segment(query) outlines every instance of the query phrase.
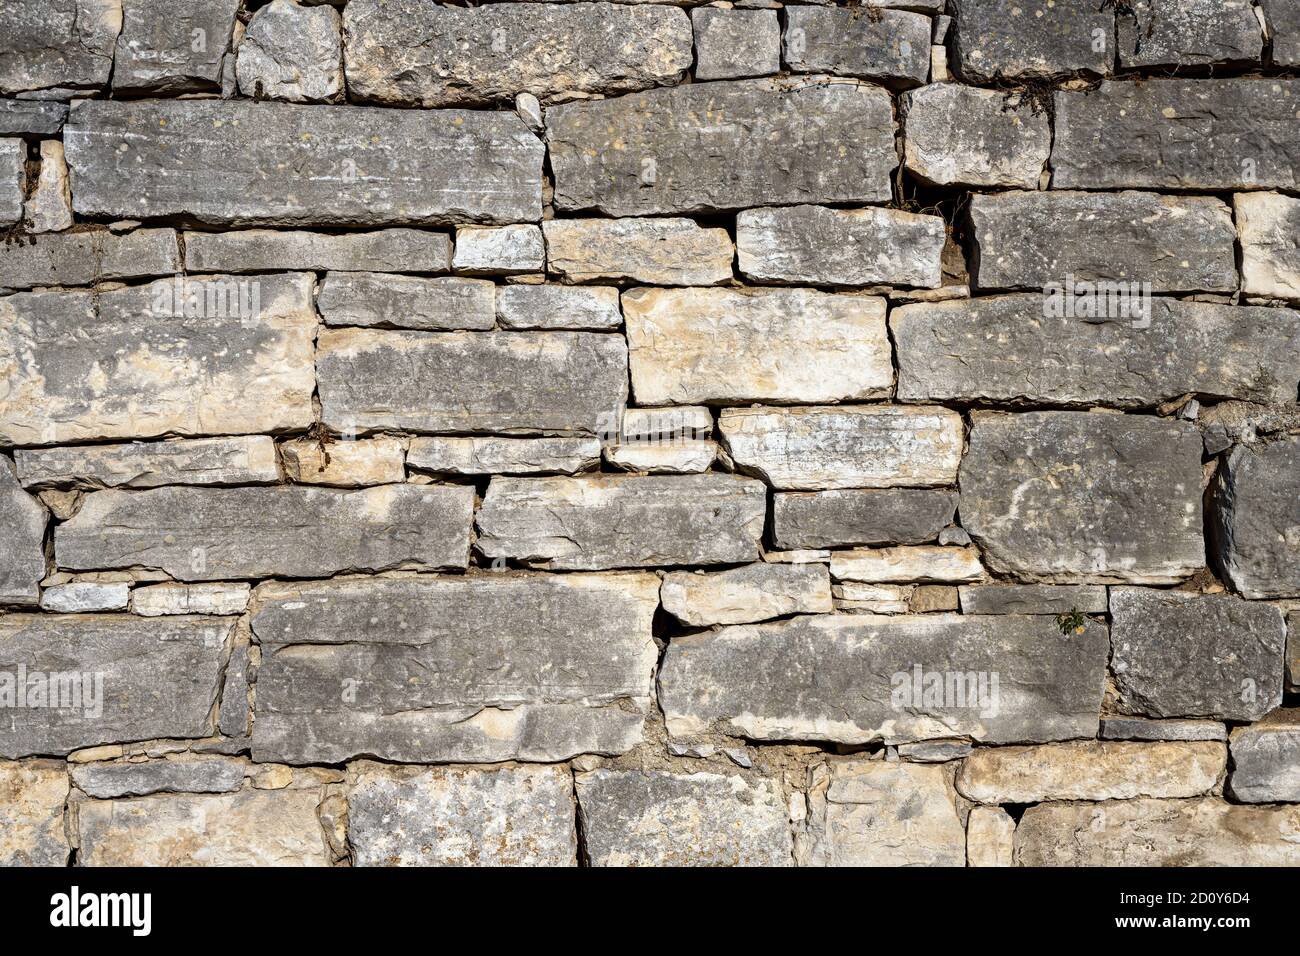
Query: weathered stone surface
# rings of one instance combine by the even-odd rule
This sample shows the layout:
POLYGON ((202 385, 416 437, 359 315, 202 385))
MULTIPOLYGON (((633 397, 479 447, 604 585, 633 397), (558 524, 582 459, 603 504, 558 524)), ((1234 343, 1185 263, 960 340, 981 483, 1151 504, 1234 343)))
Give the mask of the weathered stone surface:
POLYGON ((125 610, 128 605, 130 587, 125 583, 72 582, 45 588, 42 593, 40 604, 42 610, 60 613, 80 613, 125 610))
POLYGON ((965 859, 966 835, 958 815, 955 799, 942 767, 858 760, 836 762, 814 768, 809 793, 809 818, 797 850, 797 859, 800 866, 963 866, 965 859))
POLYGON ((772 500, 775 543, 781 548, 818 548, 894 544, 923 544, 934 540, 941 530, 952 522, 957 502, 956 494, 945 489, 892 489, 836 490, 809 493, 805 492, 777 493, 772 500))
POLYGON ((456 271, 471 274, 512 274, 544 271, 546 262, 543 235, 539 227, 530 223, 498 227, 464 226, 457 228, 453 267, 456 271))
POLYGON ((139 492, 108 490, 88 495, 80 512, 55 530, 56 565, 73 570, 141 567, 162 569, 181 582, 279 576, 318 577, 354 569, 378 571, 405 565, 424 569, 467 566, 474 493, 470 486, 385 485, 353 491, 297 486, 222 488, 168 487, 139 492))
POLYGON ((844 286, 866 286, 884 284, 938 288, 942 280, 941 255, 946 238, 943 218, 880 208, 846 210, 806 205, 745 211, 737 216, 737 249, 739 272, 752 279, 766 282, 844 286))
POLYGON ((1288 632, 1287 651, 1287 680, 1293 689, 1300 687, 1300 611, 1294 611, 1287 615, 1288 632))
POLYGON ((1242 287, 1245 294, 1294 300, 1300 299, 1300 247, 1295 238, 1300 229, 1300 199, 1273 193, 1241 193, 1234 197, 1236 225, 1242 252, 1242 287))
POLYGON ((707 440, 681 439, 659 443, 626 443, 609 446, 605 449, 605 459, 616 468, 628 471, 658 474, 681 474, 705 472, 715 463, 720 449, 715 442, 707 440))
POLYGON ((244 766, 239 762, 220 759, 204 759, 184 760, 177 759, 134 763, 93 763, 70 766, 71 781, 88 796, 106 799, 141 796, 164 792, 193 793, 224 793, 241 789, 245 775, 244 766))
POLYGON ((68 112, 67 104, 59 103, 0 98, 0 136, 57 136, 61 131, 68 112))
POLYGON ((653 770, 600 770, 577 774, 575 780, 586 850, 593 866, 790 866, 792 862, 792 838, 780 791, 775 781, 704 772, 687 774, 653 770))
POLYGON ((768 401, 826 402, 887 397, 894 383, 884 299, 852 295, 831 295, 811 290, 635 289, 622 294, 633 394, 638 402, 649 404, 768 401))
POLYGON ((861 9, 847 9, 836 6, 792 6, 786 12, 784 56, 794 73, 822 73, 865 78, 896 87, 914 87, 926 83, 930 70, 931 19, 917 13, 892 10, 877 11, 874 15, 861 9))
POLYGON ((419 106, 476 105, 512 100, 521 91, 544 97, 563 92, 621 92, 677 82, 692 63, 691 23, 682 11, 666 6, 635 6, 605 3, 495 3, 467 8, 433 5, 413 0, 355 0, 344 9, 348 86, 352 96, 365 101, 419 106))
POLYGON ((438 473, 467 474, 532 474, 547 473, 570 474, 596 467, 599 463, 601 448, 599 438, 513 438, 482 436, 478 437, 432 437, 411 439, 406 461, 411 467, 438 473))
POLYGON ((1300 864, 1300 807, 1259 808, 1233 805, 1214 798, 1188 800, 1141 799, 1101 803, 1047 803, 1027 809, 1016 829, 1016 864, 1026 866, 1293 866, 1300 864))
POLYGON ((0 455, 0 541, 5 542, 0 549, 0 605, 14 604, 33 605, 39 601, 39 583, 46 575, 44 540, 48 515, 46 510, 38 501, 23 490, 15 474, 13 464, 6 458, 0 455))
POLYGON ((490 280, 453 277, 429 278, 364 272, 328 273, 320 286, 317 305, 326 325, 400 328, 432 331, 445 330, 489 330, 495 325, 495 287, 490 280))
POLYGON ((1147 743, 1082 741, 1025 747, 978 748, 962 764, 956 779, 956 789, 970 800, 988 804, 1019 804, 1061 800, 1123 800, 1137 797, 1176 798, 1199 796, 1213 790, 1227 765, 1227 748, 1220 741, 1147 743))
POLYGON ((972 548, 929 546, 913 546, 832 552, 830 573, 838 581, 853 581, 865 583, 901 583, 931 581, 942 582, 966 582, 981 579, 984 575, 978 551, 972 548))
POLYGON ((1228 205, 1213 197, 1169 196, 1131 191, 1116 194, 1048 191, 973 195, 970 205, 972 232, 979 250, 973 276, 976 285, 983 290, 1028 288, 1041 289, 1055 283, 1107 281, 1149 284, 1153 292, 1236 291, 1238 283, 1235 255, 1235 230, 1228 205))
POLYGON ((700 228, 693 220, 671 218, 596 219, 549 220, 543 224, 549 268, 552 273, 572 282, 624 280, 664 285, 709 285, 731 280, 734 251, 730 237, 724 228, 700 228))
POLYGON ((1228 737, 1225 725, 1215 721, 1192 719, 1154 719, 1119 717, 1102 717, 1100 736, 1103 740, 1168 741, 1227 741, 1228 737))
POLYGON ((775 488, 785 490, 944 485, 954 482, 963 447, 963 428, 960 414, 943 408, 870 405, 785 408, 759 406, 722 410, 718 426, 722 441, 737 465, 760 475, 775 488))
POLYGON ((742 209, 754 206, 805 203, 883 202, 891 197, 890 174, 897 165, 891 100, 884 88, 852 82, 806 77, 694 84, 586 103, 567 104, 547 110, 547 137, 556 180, 555 203, 562 210, 596 209, 608 215, 623 216, 742 209), (716 123, 683 125, 682 116, 717 117, 716 123))
POLYGON ((703 406, 668 406, 647 408, 628 408, 624 410, 620 426, 616 433, 608 436, 611 440, 646 443, 671 441, 681 439, 702 439, 711 436, 713 428, 713 415, 710 408, 703 406))
POLYGON ((907 93, 904 100, 906 113, 904 151, 905 168, 927 182, 939 185, 997 186, 1036 190, 1051 148, 1051 123, 1045 112, 1035 113, 1033 106, 1022 97, 1000 91, 967 87, 950 83, 935 83, 907 93))
POLYGON ((250 586, 246 583, 181 584, 164 583, 133 589, 131 600, 133 613, 146 616, 179 615, 187 614, 228 615, 242 614, 246 610, 250 594, 250 586))
POLYGON ((578 853, 572 776, 566 768, 548 766, 474 770, 450 768, 395 768, 365 762, 352 768, 349 792, 348 832, 356 866, 576 866, 578 853))
POLYGON ((69 848, 64 826, 64 807, 69 791, 68 776, 65 766, 51 761, 31 761, 22 763, 0 762, 0 867, 62 867, 67 865, 69 848))
POLYGON ((1228 785, 1229 792, 1236 801, 1251 803, 1300 802, 1300 709, 1277 710, 1259 723, 1233 729, 1231 737, 1232 772, 1228 785))
POLYGON ((447 234, 422 230, 394 228, 365 232, 330 234, 306 231, 250 229, 231 232, 204 232, 188 231, 184 232, 186 267, 188 271, 233 273, 286 270, 390 273, 413 272, 430 273, 445 272, 450 268, 452 245, 447 234))
POLYGON ((967 822, 966 862, 969 867, 1009 867, 1014 865, 1014 833, 1017 823, 1008 813, 999 807, 979 807, 971 808, 967 822))
POLYGON ((0 228, 9 226, 22 221, 26 184, 26 147, 23 141, 16 139, 2 139, 0 143, 0 228))
POLYGON ((817 740, 859 744, 879 740, 891 743, 962 736, 989 743, 1034 742, 1096 736, 1108 646, 1105 628, 1089 622, 1083 635, 1062 636, 1050 617, 932 615, 892 616, 858 615, 806 615, 775 623, 729 627, 671 639, 660 671, 659 695, 670 735, 685 736, 715 727, 755 740, 817 740))
POLYGON ((40 165, 38 178, 35 187, 24 206, 24 218, 29 232, 38 234, 63 231, 72 228, 73 218, 67 170, 62 142, 55 140, 42 140, 40 144, 40 165))
POLYGON ((266 435, 232 438, 196 439, 111 445, 93 445, 15 450, 15 458, 19 479, 26 488, 41 488, 54 486, 152 488, 167 485, 222 485, 275 483, 279 479, 274 440, 266 435))
POLYGON ((119 801, 90 800, 79 805, 80 837, 79 863, 90 866, 324 866, 330 863, 316 810, 321 797, 316 790, 253 790, 221 795, 158 795, 119 801))
POLYGON ((281 444, 280 451, 287 477, 293 482, 341 487, 359 487, 405 481, 405 451, 400 440, 385 436, 376 438, 323 444, 311 439, 302 439, 281 444))
POLYGON ((618 289, 610 287, 576 287, 560 285, 519 285, 500 286, 497 291, 496 306, 497 319, 504 329, 543 329, 550 330, 573 329, 612 330, 622 323, 618 289))
POLYGON ((64 90, 100 88, 107 83, 113 66, 114 45, 123 23, 122 0, 29 0, 20 4, 8 5, 5 12, 5 34, 0 39, 0 94, 47 90, 57 93, 64 90))
POLYGON ((301 102, 319 102, 332 100, 344 90, 343 50, 340 14, 328 5, 300 5, 294 0, 273 0, 253 13, 239 46, 236 69, 240 92, 247 96, 301 102))
POLYGON ((0 646, 4 647, 6 665, 13 670, 8 681, 0 679, 0 696, 12 710, 0 727, 0 756, 15 757, 36 754, 59 755, 94 745, 158 738, 202 738, 211 732, 209 713, 218 695, 225 646, 235 622, 227 618, 197 617, 147 619, 123 614, 73 616, 14 614, 0 617, 0 646), (25 706, 16 706, 23 681, 26 676, 25 706), (45 703, 36 703, 40 691, 45 703))
POLYGON ((477 517, 478 549, 489 558, 511 558, 553 570, 591 570, 662 565, 697 565, 746 562, 758 559, 766 508, 766 492, 761 482, 720 474, 669 476, 605 476, 585 478, 493 478, 477 517))
POLYGON ((1161 298, 1146 299, 1138 313, 1106 315, 1105 295, 1099 300, 1101 315, 1074 318, 1052 309, 1042 294, 1028 293, 901 306, 891 311, 890 324, 899 360, 899 401, 1031 402, 1082 406, 1151 407, 1189 393, 1211 398, 1236 398, 1266 403, 1293 401, 1300 381, 1300 314, 1285 309, 1220 305, 1161 298))
POLYGON ((1253 444, 1265 436, 1300 432, 1300 405, 1289 403, 1269 406, 1238 401, 1225 401, 1211 407, 1198 410, 1196 421, 1201 430, 1206 454, 1216 455, 1240 443, 1253 444))
POLYGON ((781 26, 777 11, 768 9, 747 10, 701 7, 691 11, 695 50, 694 81, 737 79, 774 74, 781 70, 781 26))
POLYGON ((991 584, 962 586, 959 590, 962 614, 1062 614, 1077 610, 1084 614, 1105 614, 1109 610, 1106 587, 1087 585, 1017 585, 991 584))
POLYGON ((1217 190, 1300 187, 1300 169, 1293 160, 1300 143, 1300 126, 1294 119, 1300 108, 1300 80, 1262 77, 1199 80, 1155 79, 1142 82, 1105 82, 1095 91, 1057 91, 1052 161, 1054 188, 1109 189, 1131 188, 1217 190))
POLYGON ((122 0, 122 29, 116 40, 112 86, 115 93, 170 95, 194 92, 212 92, 220 90, 223 61, 230 47, 240 6, 239 0, 174 0, 164 5, 148 0, 122 0))
POLYGON ((276 584, 259 587, 252 624, 264 652, 257 679, 254 759, 299 763, 337 763, 363 753, 394 761, 561 761, 581 753, 619 754, 640 743, 657 651, 650 632, 660 584, 654 575, 554 575, 489 574, 466 577, 350 580, 301 585, 276 584))
POLYGON ((1300 66, 1300 8, 1285 0, 1260 0, 1272 38, 1272 59, 1275 66, 1300 66))
POLYGON ((161 280, 152 285, 101 292, 29 292, 0 298, 0 439, 18 444, 61 444, 87 440, 182 435, 258 433, 309 426, 313 420, 313 342, 317 327, 310 275, 263 276, 254 287, 240 286, 231 278, 161 280), (253 300, 261 304, 256 312, 244 309, 253 300))
POLYGON ((762 562, 727 570, 701 573, 673 572, 666 575, 661 590, 661 601, 665 610, 683 623, 692 626, 749 623, 796 613, 829 613, 832 609, 830 578, 824 564, 775 564, 762 562))
MULTIPOLYGON (((866 584, 851 582, 836 582, 832 587, 835 611, 846 613, 891 614, 908 613, 912 594, 915 590, 915 585, 866 584)), ((823 560, 829 560, 829 552, 825 552, 823 560)))
POLYGON ((1219 468, 1213 500, 1214 548, 1217 561, 1236 590, 1251 599, 1300 596, 1300 436, 1290 436, 1265 445, 1242 445, 1233 450, 1219 468))
POLYGON ((1153 0, 1132 0, 1132 14, 1116 17, 1119 63, 1123 68, 1182 67, 1259 64, 1263 52, 1263 33, 1251 0, 1184 0, 1172 5, 1153 0))
POLYGON ((1201 501, 1201 441, 1194 426, 1147 417, 1080 412, 1036 412, 1019 415, 982 414, 975 417, 960 475, 962 525, 981 548, 985 564, 992 570, 1032 583, 1175 583, 1205 565, 1201 501))
POLYGON ((627 398, 627 349, 622 336, 582 332, 429 333, 364 329, 325 329, 318 338, 316 368, 323 419, 337 429, 401 428, 414 431, 595 432, 601 419, 619 413, 627 398))
POLYGON ((367 226, 424 223, 535 221, 540 218, 543 145, 512 112, 377 110, 346 106, 306 106, 248 101, 152 100, 131 102, 86 101, 72 107, 65 129, 65 144, 73 178, 74 210, 82 215, 142 218, 185 215, 212 224, 329 225, 367 226))
POLYGON ((1200 595, 1142 588, 1112 587, 1110 593, 1113 644, 1112 667, 1122 707, 1128 712, 1153 717, 1202 717, 1248 721, 1257 720, 1281 703, 1286 635, 1282 613, 1272 605, 1248 602, 1232 595, 1200 595))
POLYGON ((249 735, 251 713, 250 702, 250 673, 252 669, 251 651, 247 630, 241 627, 238 633, 226 669, 218 718, 218 728, 222 735, 238 739, 236 745, 242 749, 249 735))
POLYGON ((910 598, 909 609, 914 613, 928 613, 944 611, 956 612, 959 608, 959 600, 958 589, 953 586, 940 584, 917 585, 910 598))
POLYGON ((900 758, 911 762, 932 763, 943 763, 967 757, 973 748, 972 744, 963 740, 937 740, 897 745, 897 751, 900 758))
POLYGON ((1105 75, 1112 72, 1115 13, 1089 0, 953 0, 948 10, 954 16, 956 65, 964 81, 980 84, 1006 79, 1038 79, 1078 73, 1105 75))
POLYGON ((70 286, 91 285, 107 279, 128 279, 172 274, 180 271, 176 233, 169 229, 141 229, 119 235, 101 229, 36 235, 22 243, 0 244, 0 286, 17 291, 37 286, 70 286))

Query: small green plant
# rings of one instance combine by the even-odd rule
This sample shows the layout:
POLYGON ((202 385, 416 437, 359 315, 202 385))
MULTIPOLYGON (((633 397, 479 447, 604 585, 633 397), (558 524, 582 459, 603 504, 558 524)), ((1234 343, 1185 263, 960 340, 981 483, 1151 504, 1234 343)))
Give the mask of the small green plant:
POLYGON ((1056 620, 1057 625, 1063 635, 1084 633, 1086 625, 1086 617, 1076 608, 1072 608, 1070 612, 1057 615, 1056 620))

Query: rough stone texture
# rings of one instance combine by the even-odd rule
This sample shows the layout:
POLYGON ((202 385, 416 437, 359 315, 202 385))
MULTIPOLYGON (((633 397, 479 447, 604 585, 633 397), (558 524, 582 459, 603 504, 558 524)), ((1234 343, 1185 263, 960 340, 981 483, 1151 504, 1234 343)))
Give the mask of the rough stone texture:
POLYGON ((1251 803, 1300 802, 1300 710, 1288 709, 1275 711, 1257 724, 1235 728, 1231 736, 1232 771, 1227 789, 1236 801, 1251 803))
POLYGON ((141 796, 164 792, 181 793, 224 793, 239 790, 244 782, 245 768, 240 762, 218 759, 152 761, 147 763, 95 763, 70 766, 72 784, 89 796, 104 799, 141 796))
POLYGON ((236 71, 240 92, 248 96, 298 102, 319 102, 332 100, 343 91, 344 82, 341 16, 332 7, 324 5, 301 5, 295 0, 273 0, 254 13, 239 44, 236 71))
POLYGON ((864 78, 897 87, 914 87, 925 83, 930 72, 931 19, 918 13, 893 10, 877 11, 876 15, 860 8, 847 9, 836 6, 791 6, 786 12, 784 55, 791 70, 796 73, 823 73, 864 78))
POLYGON ((824 564, 774 564, 761 562, 728 570, 702 573, 673 572, 666 575, 661 590, 663 609, 688 626, 708 626, 722 624, 742 624, 799 613, 829 613, 832 609, 830 577, 824 564))
POLYGON ((825 402, 888 397, 894 381, 883 299, 848 295, 830 295, 810 290, 634 289, 621 296, 626 323, 633 397, 640 403, 653 405, 675 403, 772 401, 825 402))
POLYGON ((251 588, 247 583, 183 584, 165 583, 133 589, 131 597, 133 613, 146 616, 178 615, 185 614, 227 615, 241 614, 247 609, 251 588))
POLYGON ((873 761, 838 761, 814 768, 808 798, 810 806, 809 819, 796 853, 800 866, 962 866, 965 860, 966 837, 951 788, 941 767, 873 761))
POLYGON ((552 570, 586 570, 663 565, 700 565, 756 561, 765 517, 765 490, 760 482, 727 475, 707 474, 674 476, 604 476, 588 478, 493 478, 478 514, 478 549, 489 558, 509 558, 552 570))
POLYGON ((1062 636, 1049 617, 931 615, 906 616, 812 615, 769 624, 735 626, 671 639, 659 676, 659 697, 671 735, 697 734, 715 725, 727 732, 757 740, 807 740, 860 744, 878 740, 894 743, 965 735, 989 743, 1034 742, 1096 736, 1108 646, 1105 628, 1089 622, 1083 635, 1062 636), (956 695, 937 701, 924 699, 927 675, 952 673, 956 695), (998 674, 997 702, 993 701, 991 674, 998 674), (979 692, 978 675, 984 676, 984 692, 979 692), (921 693, 909 692, 918 680, 921 693))
POLYGON ((457 229, 453 267, 457 272, 471 274, 512 274, 544 271, 546 262, 545 247, 542 232, 536 225, 521 225, 494 227, 464 226, 457 229))
POLYGON ((316 372, 324 421, 337 429, 399 428, 413 431, 566 432, 595 432, 601 419, 619 413, 627 398, 627 349, 621 336, 581 332, 437 333, 359 329, 327 329, 319 333, 316 372))
POLYGON ((239 0, 170 0, 164 5, 152 0, 122 0, 122 29, 116 40, 112 86, 114 93, 165 95, 220 91, 223 61, 230 47, 240 6, 239 0))
POLYGON ((1077 610, 1084 614, 1105 614, 1108 610, 1107 588, 1091 585, 970 585, 959 588, 962 614, 1062 614, 1077 610))
POLYGON ((0 440, 23 444, 59 444, 88 440, 185 435, 253 433, 308 426, 313 420, 312 344, 317 328, 310 275, 263 276, 253 288, 229 278, 161 280, 151 285, 104 292, 29 292, 0 299, 0 440), (243 308, 255 293, 261 309, 255 314, 243 308), (225 306, 208 315, 207 303, 225 300, 225 306))
POLYGON ((737 79, 778 73, 781 68, 781 26, 777 11, 768 9, 749 10, 702 7, 691 11, 695 50, 695 81, 737 79))
POLYGON ((564 767, 519 767, 488 770, 437 768, 414 770, 397 769, 367 762, 353 768, 348 795, 348 825, 355 866, 575 866, 577 862, 576 812, 571 775, 564 767))
POLYGON ((417 106, 478 105, 512 100, 521 91, 544 97, 559 93, 613 93, 675 83, 692 64, 691 24, 684 12, 669 6, 633 6, 605 3, 495 3, 468 8, 434 5, 415 0, 353 0, 344 10, 348 86, 353 97, 366 101, 417 106))
POLYGON ((484 475, 489 474, 571 474, 595 467, 600 460, 601 446, 597 438, 428 437, 411 439, 405 462, 411 467, 437 473, 484 475))
POLYGON ((615 220, 595 219, 550 220, 543 224, 549 270, 569 282, 594 282, 620 280, 668 285, 712 285, 731 279, 734 250, 727 230, 718 228, 702 228, 691 220, 674 218, 630 219, 615 220))
POLYGON ((19 479, 26 488, 43 488, 52 486, 150 488, 168 485, 228 485, 273 483, 279 480, 274 440, 267 436, 249 436, 234 438, 196 439, 111 445, 95 445, 15 450, 15 459, 19 479))
POLYGON ((1287 615, 1288 632, 1287 651, 1287 678, 1292 690, 1300 686, 1300 611, 1294 611, 1287 615))
POLYGON ((617 329, 622 322, 618 289, 607 287, 572 287, 560 285, 512 285, 497 288, 496 315, 502 329, 541 329, 545 330, 578 329, 605 330, 617 329))
POLYGON ((1157 0, 1132 0, 1132 16, 1116 17, 1120 66, 1125 68, 1176 67, 1194 67, 1210 65, 1228 65, 1241 66, 1260 63, 1263 51, 1263 33, 1251 0, 1181 0, 1176 4, 1161 3, 1157 0))
POLYGON ((892 489, 842 490, 776 493, 773 498, 773 519, 775 543, 781 548, 823 548, 889 544, 912 545, 933 541, 942 529, 951 523, 957 503, 957 495, 945 489, 892 489))
POLYGON ((346 234, 252 229, 229 232, 184 232, 186 267, 190 272, 223 272, 228 273, 294 270, 310 271, 395 273, 408 272, 435 273, 450 270, 452 248, 450 238, 444 233, 395 228, 346 234))
MULTIPOLYGON (((0 725, 0 756, 59 755, 89 746, 157 738, 202 738, 211 732, 209 712, 218 695, 226 645, 234 625, 231 619, 197 616, 149 619, 122 614, 96 615, 14 614, 0 617, 0 644, 5 650, 5 662, 18 675, 27 674, 27 706, 15 709, 0 725), (44 691, 45 704, 37 704, 36 689, 44 691), (65 706, 48 706, 52 700, 65 706)), ((15 694, 23 679, 17 675, 12 683, 0 681, 0 694, 15 694)))
POLYGON ((1295 300, 1300 299, 1300 247, 1295 236, 1300 230, 1300 199, 1273 193, 1242 193, 1234 197, 1235 216, 1242 255, 1242 289, 1249 295, 1295 300))
POLYGON ((980 89, 948 83, 936 83, 907 93, 904 99, 906 135, 904 145, 904 164, 909 171, 925 181, 937 185, 964 185, 1036 189, 1051 149, 1051 125, 1046 113, 1035 113, 1032 103, 1001 91, 980 89))
POLYGON ((1014 865, 1014 834, 1016 821, 1000 807, 972 807, 967 822, 966 862, 969 867, 1009 867, 1014 865))
POLYGON ((451 330, 491 330, 495 323, 495 287, 489 280, 454 277, 429 278, 361 272, 328 273, 320 285, 317 307, 326 325, 415 329, 428 331, 451 330))
POLYGON ((44 542, 48 513, 38 501, 23 490, 9 459, 0 455, 0 541, 4 542, 0 550, 0 605, 35 605, 39 598, 39 583, 46 575, 44 542))
POLYGON ((1078 73, 1101 75, 1110 74, 1114 56, 1113 48, 1114 11, 1100 8, 1093 0, 953 0, 948 9, 953 16, 955 64, 964 81, 981 85, 1004 79, 1037 79, 1078 73))
POLYGON ((1055 283, 1106 281, 1148 283, 1152 292, 1236 291, 1238 283, 1235 261, 1235 230, 1228 205, 1213 197, 1169 196, 1130 191, 1114 194, 1054 191, 975 195, 970 205, 972 231, 978 248, 973 280, 981 290, 1030 288, 1039 290, 1055 283))
POLYGON ((1222 720, 1255 721, 1281 703, 1286 632, 1281 612, 1271 605, 1247 602, 1230 595, 1201 595, 1121 586, 1110 590, 1113 650, 1112 666, 1121 705, 1131 713, 1153 717, 1209 717, 1222 720))
POLYGON ((467 566, 473 489, 465 486, 387 485, 351 491, 312 487, 226 488, 165 487, 143 492, 103 491, 88 495, 79 514, 55 529, 55 553, 57 566, 73 570, 140 567, 159 568, 183 582, 280 576, 317 577, 354 569, 378 571, 400 566, 428 569, 467 566))
POLYGON ((68 175, 62 142, 55 140, 42 140, 40 146, 40 169, 35 188, 25 204, 24 218, 31 233, 59 232, 71 228, 73 223, 68 175))
POLYGON ((844 286, 868 286, 883 283, 936 289, 942 282, 941 255, 945 240, 945 222, 939 217, 878 208, 846 210, 807 205, 746 211, 737 216, 737 252, 739 272, 751 279, 763 282, 844 286))
POLYGON ((891 101, 887 91, 875 86, 810 77, 729 81, 646 92, 589 103, 566 104, 547 111, 547 139, 556 181, 555 203, 562 210, 594 209, 609 215, 622 216, 727 210, 767 204, 879 202, 890 199, 890 174, 897 164, 891 101), (682 126, 683 115, 716 116, 714 124, 682 126))
POLYGON ((1300 80, 1271 78, 1230 78, 1201 80, 1153 79, 1142 83, 1106 81, 1095 91, 1062 91, 1057 93, 1052 161, 1054 189, 1172 189, 1221 190, 1300 187, 1300 169, 1293 160, 1300 142, 1300 126, 1294 119, 1300 107, 1300 80))
POLYGON ((902 306, 891 311, 890 324, 899 359, 898 399, 902 401, 1027 402, 1077 406, 1150 407, 1190 393, 1212 399, 1233 398, 1266 403, 1294 401, 1300 379, 1300 314, 1286 309, 1221 305, 1152 297, 1140 313, 1107 315, 1103 304, 1097 318, 1046 314, 1043 295, 1028 293, 902 306))
POLYGON ((151 101, 129 102, 86 101, 73 106, 65 130, 65 144, 73 178, 74 210, 82 215, 133 218, 189 216, 204 222, 227 225, 380 225, 537 220, 541 214, 542 145, 515 114, 498 112, 379 110, 346 106, 312 107, 287 104, 203 100, 151 101))
POLYGON ((953 483, 962 452, 963 432, 961 417, 948 409, 874 405, 797 408, 755 407, 722 410, 718 429, 727 451, 738 465, 762 476, 772 487, 783 490, 815 490, 845 488, 946 485, 953 483))
POLYGON ((27 0, 19 4, 7 5, 5 13, 5 33, 0 39, 0 93, 9 94, 31 91, 89 90, 104 87, 113 68, 114 45, 123 24, 123 0, 27 0))
POLYGON ((1189 800, 1140 799, 1102 803, 1047 803, 1027 809, 1016 829, 1016 864, 1026 866, 1293 866, 1300 864, 1300 806, 1264 808, 1237 806, 1212 798, 1189 800))
POLYGON ((89 866, 322 866, 330 864, 316 810, 321 797, 316 790, 288 790, 271 791, 253 790, 221 795, 167 795, 115 801, 87 801, 79 805, 80 837, 80 863, 89 866))
POLYGON ((592 866, 792 866, 792 839, 779 789, 773 781, 704 772, 686 774, 655 770, 597 770, 576 775, 576 786, 585 844, 592 866))
POLYGON ((251 623, 264 651, 257 682, 254 760, 335 763, 363 753, 395 761, 558 761, 586 752, 618 754, 640 742, 657 652, 650 632, 660 583, 653 575, 490 575, 263 585, 251 623))
POLYGON ((40 604, 42 610, 59 613, 81 613, 126 610, 129 599, 129 585, 125 583, 75 582, 48 587, 42 591, 40 604))
POLYGON ((1216 561, 1236 590, 1248 598, 1300 597, 1300 436, 1292 436, 1264 445, 1240 445, 1227 456, 1219 470, 1213 498, 1214 552, 1216 561))
POLYGON ((1201 441, 1190 424, 1143 417, 1080 412, 1033 412, 1020 415, 985 414, 975 417, 960 475, 962 524, 979 546, 989 569, 1032 583, 1175 583, 1205 565, 1201 505, 1201 441))
POLYGON ((1224 724, 1215 721, 1192 719, 1155 719, 1116 717, 1102 717, 1100 736, 1104 740, 1173 741, 1198 741, 1202 740, 1227 741, 1228 735, 1224 724))
POLYGON ((923 546, 905 547, 833 552, 831 559, 831 574, 838 581, 853 581, 865 583, 899 583, 929 581, 957 583, 981 579, 985 575, 975 548, 923 546))
POLYGON ((119 235, 103 230, 92 230, 43 234, 30 237, 28 242, 0 243, 0 286, 14 290, 22 290, 40 286, 74 286, 89 285, 111 279, 131 279, 171 274, 180 270, 176 233, 169 229, 140 229, 119 235))
POLYGON ((1300 9, 1285 0, 1260 0, 1272 37, 1272 58, 1275 66, 1300 66, 1300 9))
POLYGON ((0 136, 23 136, 58 135, 61 131, 68 112, 67 104, 11 99, 0 99, 0 136))
POLYGON ((62 867, 68 864, 69 848, 64 826, 64 805, 69 792, 68 774, 64 765, 50 761, 31 761, 20 763, 0 762, 0 867, 62 867))
POLYGON ((0 143, 0 227, 10 226, 21 221, 24 210, 24 199, 26 184, 26 147, 20 139, 2 139, 0 143))
POLYGON ((280 444, 280 452, 287 478, 296 483, 352 487, 405 482, 405 451, 399 439, 386 437, 353 441, 331 442, 324 444, 308 439, 280 444))

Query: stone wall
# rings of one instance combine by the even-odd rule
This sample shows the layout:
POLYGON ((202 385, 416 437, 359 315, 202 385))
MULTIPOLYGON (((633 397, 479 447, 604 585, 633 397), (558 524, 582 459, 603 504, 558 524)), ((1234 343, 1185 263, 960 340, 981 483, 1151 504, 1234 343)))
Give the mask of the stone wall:
POLYGON ((1060 865, 1300 864, 1300 556, 1300 9, 1290 0, 928 0, 436 4, 429 0, 10 0, 0 6, 0 693, 0 864, 1060 865))

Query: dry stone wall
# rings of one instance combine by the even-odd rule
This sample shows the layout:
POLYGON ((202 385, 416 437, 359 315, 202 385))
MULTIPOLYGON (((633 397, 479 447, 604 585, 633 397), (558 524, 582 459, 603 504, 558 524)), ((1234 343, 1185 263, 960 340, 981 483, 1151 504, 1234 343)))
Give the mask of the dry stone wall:
POLYGON ((431 0, 0 0, 0 865, 930 865, 1300 864, 1300 21, 1293 0, 945 0, 435 3, 431 0))

